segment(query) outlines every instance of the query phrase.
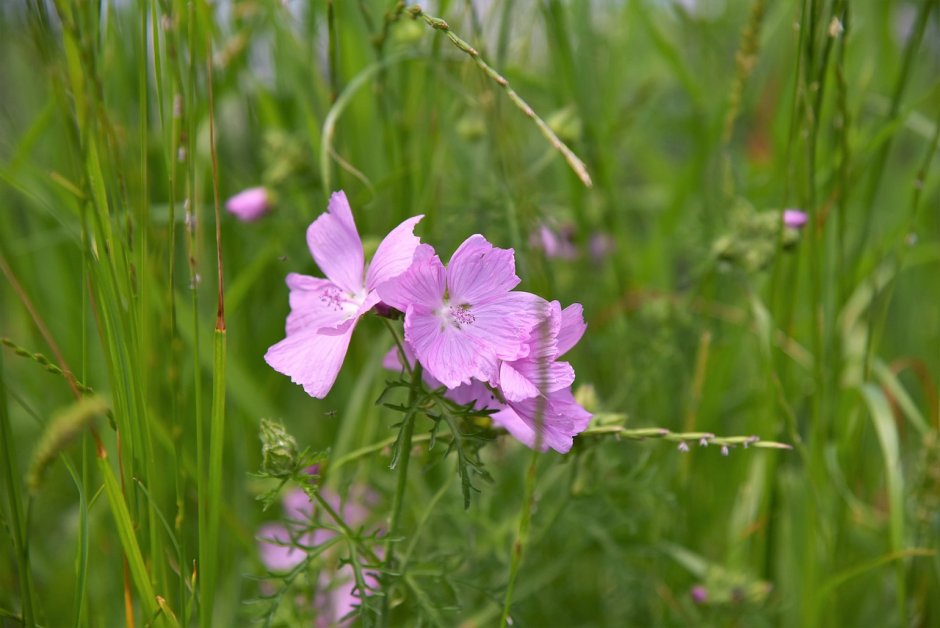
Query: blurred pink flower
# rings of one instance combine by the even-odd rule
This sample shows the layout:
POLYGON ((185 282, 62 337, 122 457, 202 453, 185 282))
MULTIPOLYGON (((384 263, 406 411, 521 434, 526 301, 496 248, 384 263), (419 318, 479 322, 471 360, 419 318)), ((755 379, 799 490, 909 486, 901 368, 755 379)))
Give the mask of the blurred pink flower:
POLYGON ((567 224, 554 228, 543 222, 538 225, 531 235, 530 244, 533 248, 542 250, 547 258, 570 260, 575 259, 578 253, 574 243, 574 226, 567 224))
POLYGON ((783 212, 783 222, 785 226, 794 229, 800 229, 804 227, 808 220, 808 215, 803 211, 796 209, 785 209, 783 212))
POLYGON ((423 216, 410 217, 389 233, 379 245, 367 270, 362 245, 345 193, 341 191, 331 195, 327 213, 321 215, 307 230, 308 245, 314 259, 327 278, 323 279, 295 273, 287 275, 291 310, 286 321, 286 338, 269 348, 264 359, 272 368, 288 376, 312 397, 324 398, 334 383, 346 354, 351 336, 360 317, 380 301, 377 289, 409 268, 420 241, 413 233, 414 228, 423 216))
POLYGON ((271 200, 270 195, 266 188, 262 187, 253 187, 245 190, 228 199, 225 205, 226 209, 233 214, 240 220, 246 222, 254 221, 265 215, 271 209, 271 200))
POLYGON ((606 233, 598 231, 593 233, 589 241, 589 253, 591 258, 594 263, 598 264, 602 263, 607 256, 614 250, 614 241, 612 237, 606 233))
MULTIPOLYGON (((307 552, 335 537, 336 532, 325 528, 316 528, 310 531, 315 512, 314 505, 302 489, 287 491, 283 498, 283 507, 286 523, 269 523, 262 526, 257 536, 262 563, 271 573, 287 573, 302 563, 307 558, 307 552)), ((317 594, 314 602, 317 613, 317 626, 345 625, 347 621, 340 621, 360 603, 360 595, 355 589, 354 571, 348 563, 334 569, 326 568, 321 570, 317 585, 317 594)), ((347 502, 342 502, 336 493, 328 489, 322 489, 321 495, 351 528, 363 526, 367 521, 378 496, 362 485, 353 485, 347 502)), ((378 574, 366 571, 363 576, 368 585, 378 587, 378 574)), ((378 546, 374 549, 381 559, 383 549, 378 546)), ((324 523, 332 525, 328 517, 324 517, 324 523)))

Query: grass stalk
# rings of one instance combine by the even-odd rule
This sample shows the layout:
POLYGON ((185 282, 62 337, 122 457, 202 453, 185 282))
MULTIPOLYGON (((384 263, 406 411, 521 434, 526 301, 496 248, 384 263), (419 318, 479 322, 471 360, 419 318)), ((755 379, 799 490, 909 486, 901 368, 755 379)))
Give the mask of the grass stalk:
POLYGON ((467 54, 482 71, 502 89, 510 100, 520 111, 534 122, 542 134, 552 147, 561 154, 571 169, 586 187, 592 187, 592 181, 585 164, 555 133, 549 126, 534 110, 510 85, 507 79, 486 63, 475 48, 455 34, 443 19, 429 15, 416 5, 408 8, 409 13, 415 18, 422 18, 427 25, 436 30, 443 31, 454 45, 461 51, 467 54))
POLYGON ((394 492, 388 527, 388 535, 386 540, 382 579, 382 610, 380 620, 383 625, 389 625, 390 604, 393 576, 401 576, 395 573, 397 566, 395 554, 395 545, 401 533, 401 519, 408 477, 408 471, 413 443, 414 426, 417 415, 416 405, 421 394, 423 370, 419 362, 412 369, 408 403, 409 411, 405 414, 398 443, 398 461, 393 460, 393 466, 397 463, 396 487, 394 492))
POLYGON ((3 466, 2 470, 10 516, 9 525, 19 583, 19 596, 21 604, 21 620, 24 626, 33 626, 37 621, 35 613, 34 591, 27 539, 28 524, 22 505, 21 475, 18 468, 9 415, 4 368, 3 350, 0 350, 0 446, 2 450, 3 466))

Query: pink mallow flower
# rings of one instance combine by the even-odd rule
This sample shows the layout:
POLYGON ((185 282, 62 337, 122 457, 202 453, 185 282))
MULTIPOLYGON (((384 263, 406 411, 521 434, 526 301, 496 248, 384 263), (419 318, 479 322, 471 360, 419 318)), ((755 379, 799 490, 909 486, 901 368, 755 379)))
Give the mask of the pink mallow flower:
MULTIPOLYGON (((462 404, 474 403, 475 408, 496 410, 490 417, 494 424, 505 429, 515 438, 531 448, 535 448, 537 441, 542 452, 550 448, 561 453, 567 453, 573 445, 573 437, 587 428, 591 415, 576 402, 571 391, 574 373, 569 363, 556 361, 578 342, 586 329, 581 304, 574 304, 562 311, 556 301, 548 305, 548 313, 531 332, 527 341, 530 350, 525 357, 513 361, 500 363, 498 385, 488 384, 476 379, 448 391, 446 395, 455 402, 462 404)), ((401 369, 401 365, 397 349, 393 348, 384 358, 383 366, 391 370, 401 369)), ((424 378, 429 387, 436 388, 442 385, 425 371, 424 378)), ((414 363, 413 349, 407 342, 404 347, 408 361, 414 363)))
POLYGON ((558 302, 551 302, 549 314, 531 333, 529 339, 530 353, 521 359, 501 364, 497 392, 501 399, 490 389, 478 382, 453 391, 453 399, 459 403, 473 402, 479 409, 496 409, 491 416, 492 421, 530 448, 538 446, 542 452, 550 448, 561 453, 567 453, 573 445, 573 437, 586 429, 592 416, 576 402, 570 388, 576 375, 569 363, 556 361, 578 342, 586 329, 581 304, 574 304, 561 311, 558 302))
POLYGON ((327 212, 316 219, 307 230, 307 242, 313 257, 327 279, 292 273, 287 276, 291 310, 286 321, 286 338, 269 348, 264 358, 271 367, 288 376, 312 397, 324 398, 334 383, 347 351, 351 336, 359 318, 380 301, 377 289, 410 267, 420 240, 413 234, 414 227, 423 216, 410 217, 390 232, 379 245, 370 265, 366 269, 362 244, 345 194, 341 191, 331 195, 327 212))
POLYGON ((228 199, 225 205, 226 209, 240 220, 244 222, 249 222, 257 220, 266 214, 271 209, 271 200, 270 195, 267 189, 263 187, 253 187, 245 190, 228 199))
POLYGON ((429 375, 450 389, 475 379, 495 383, 498 378, 500 360, 514 361, 529 354, 527 339, 539 320, 546 301, 530 293, 511 291, 521 281, 515 274, 514 251, 495 247, 480 235, 473 235, 462 243, 446 268, 430 246, 422 244, 415 253, 413 265, 394 281, 388 282, 377 288, 382 301, 405 313, 404 325, 405 339, 429 375))

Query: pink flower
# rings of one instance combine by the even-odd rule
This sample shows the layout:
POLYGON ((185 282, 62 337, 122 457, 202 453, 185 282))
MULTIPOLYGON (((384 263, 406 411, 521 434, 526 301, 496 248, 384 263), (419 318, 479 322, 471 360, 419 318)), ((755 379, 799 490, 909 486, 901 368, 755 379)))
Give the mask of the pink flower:
POLYGON ((538 225, 530 237, 530 245, 534 248, 542 250, 547 258, 552 258, 568 260, 576 259, 578 253, 574 243, 575 232, 573 225, 567 224, 554 228, 543 222, 538 225))
POLYGON ((359 318, 380 301, 377 289, 409 268, 420 241, 412 232, 423 216, 409 218, 389 233, 378 247, 370 265, 366 268, 362 246, 346 196, 341 190, 331 196, 327 213, 321 215, 307 230, 307 240, 312 256, 327 278, 322 279, 295 273, 287 275, 291 311, 287 318, 285 339, 270 347, 265 356, 266 362, 274 369, 288 376, 312 397, 324 398, 334 383, 345 356, 352 333, 359 318))
MULTIPOLYGON (((542 452, 550 448, 561 453, 567 453, 573 445, 573 437, 587 428, 591 415, 575 401, 570 388, 575 374, 569 364, 556 360, 578 342, 586 329, 581 304, 574 304, 562 311, 556 301, 549 304, 548 315, 530 333, 528 341, 529 351, 525 357, 509 362, 500 362, 498 383, 496 387, 476 379, 448 391, 447 397, 460 404, 474 403, 475 408, 495 410, 490 416, 494 424, 505 429, 515 438, 532 449, 538 441, 542 452)), ((383 366, 391 370, 401 369, 401 364, 396 348, 384 357, 383 366)), ((441 384, 425 371, 424 378, 427 385, 433 389, 441 384)), ((414 363, 413 348, 407 342, 404 348, 408 361, 414 363)))
POLYGON ((458 403, 474 402, 477 407, 498 410, 490 417, 495 423, 532 449, 538 444, 542 452, 550 448, 561 453, 567 453, 573 445, 573 437, 586 429, 592 416, 575 401, 571 389, 575 373, 568 362, 558 362, 557 358, 572 348, 581 338, 586 328, 581 304, 573 304, 561 312, 559 302, 552 302, 549 314, 532 332, 529 339, 530 350, 528 355, 516 361, 501 363, 498 391, 503 397, 504 404, 488 389, 478 382, 454 391, 453 396, 458 403))
MULTIPOLYGON (((336 536, 336 532, 326 528, 317 528, 310 532, 311 525, 314 515, 314 506, 302 489, 295 489, 284 494, 283 507, 286 523, 271 522, 261 527, 257 536, 262 564, 272 573, 288 573, 307 559, 308 552, 336 536)), ((321 556, 328 564, 320 573, 314 605, 317 612, 317 626, 345 625, 344 619, 360 602, 361 593, 357 591, 352 567, 346 563, 331 567, 336 558, 332 551, 321 556)), ((350 489, 349 500, 342 503, 338 495, 329 489, 323 489, 321 494, 350 527, 356 528, 365 524, 376 501, 376 495, 363 485, 356 484, 350 489)), ((378 574, 366 570, 363 577, 369 586, 378 587, 378 574)), ((324 514, 323 523, 333 525, 329 517, 324 514)), ((381 558, 382 548, 376 546, 375 551, 381 558)))
POLYGON ((422 244, 415 253, 413 265, 396 280, 379 286, 379 294, 385 303, 405 312, 405 339, 428 374, 449 388, 454 388, 473 379, 496 382, 500 360, 516 360, 529 354, 527 339, 540 317, 546 301, 529 293, 511 291, 521 281, 515 274, 513 250, 493 247, 482 235, 473 235, 460 245, 446 268, 430 246, 422 244))
POLYGON ((804 227, 808 219, 807 213, 797 209, 785 209, 783 212, 782 219, 785 226, 794 229, 800 229, 804 227))
POLYGON ((246 222, 254 221, 260 218, 268 212, 271 206, 271 200, 268 191, 263 187, 253 187, 245 190, 228 199, 225 206, 227 210, 233 214, 240 220, 246 222))

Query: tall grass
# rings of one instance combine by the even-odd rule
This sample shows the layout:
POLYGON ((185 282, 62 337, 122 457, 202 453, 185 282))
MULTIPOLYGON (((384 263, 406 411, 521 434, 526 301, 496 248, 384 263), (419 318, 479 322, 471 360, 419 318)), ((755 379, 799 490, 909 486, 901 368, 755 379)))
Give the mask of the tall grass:
POLYGON ((378 569, 370 549, 383 544, 389 597, 370 607, 387 623, 570 625, 934 625, 940 621, 940 290, 936 278, 940 257, 940 5, 936 2, 818 0, 447 2, 423 3, 426 14, 393 2, 168 1, 107 3, 29 0, 0 8, 0 337, 0 484, 0 616, 4 625, 240 625, 259 618, 289 625, 311 617, 312 607, 298 602, 340 558, 378 569), (312 399, 261 360, 266 348, 283 337, 287 272, 316 273, 302 233, 337 188, 346 190, 368 249, 405 217, 424 212, 419 234, 447 255, 471 232, 513 249, 524 289, 585 308, 589 332, 569 357, 578 371, 578 395, 596 415, 596 426, 568 455, 533 455, 507 436, 485 445, 481 458, 493 482, 476 477, 469 510, 451 456, 423 416, 413 417, 395 472, 388 469, 401 416, 376 402, 390 377, 379 365, 391 342, 382 323, 363 318, 334 389, 324 401, 312 399), (321 488, 345 497, 369 486, 373 513, 361 530, 324 516, 320 524, 337 530, 336 557, 314 556, 274 606, 270 594, 286 580, 265 572, 256 538, 262 525, 284 515, 255 499, 267 492, 258 433, 261 417, 278 419, 303 447, 321 452, 321 488), (745 448, 746 438, 679 453, 676 438, 634 440, 647 427, 787 441, 793 451, 745 448), (225 197, 262 184, 277 198, 271 215, 243 224, 220 209, 225 197), (540 224, 571 230, 576 259, 546 257, 529 236, 540 224), (809 214, 799 235, 781 230, 777 212, 789 206, 809 214))

